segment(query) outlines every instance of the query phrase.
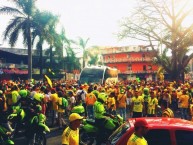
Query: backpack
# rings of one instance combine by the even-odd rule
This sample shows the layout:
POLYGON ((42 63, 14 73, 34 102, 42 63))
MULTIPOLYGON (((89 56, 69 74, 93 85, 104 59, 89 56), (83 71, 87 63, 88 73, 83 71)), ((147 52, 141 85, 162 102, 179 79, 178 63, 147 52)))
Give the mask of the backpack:
POLYGON ((59 105, 58 103, 59 108, 64 109, 66 109, 67 105, 68 107, 68 102, 65 98, 61 98, 61 102, 59 99, 59 105))

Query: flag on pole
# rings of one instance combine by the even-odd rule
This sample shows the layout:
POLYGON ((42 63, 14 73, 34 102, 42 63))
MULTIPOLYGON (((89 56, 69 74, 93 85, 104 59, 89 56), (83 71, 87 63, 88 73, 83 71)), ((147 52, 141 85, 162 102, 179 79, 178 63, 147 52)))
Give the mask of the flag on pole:
POLYGON ((52 88, 52 82, 50 78, 46 75, 45 76, 45 77, 47 81, 51 88, 52 88))

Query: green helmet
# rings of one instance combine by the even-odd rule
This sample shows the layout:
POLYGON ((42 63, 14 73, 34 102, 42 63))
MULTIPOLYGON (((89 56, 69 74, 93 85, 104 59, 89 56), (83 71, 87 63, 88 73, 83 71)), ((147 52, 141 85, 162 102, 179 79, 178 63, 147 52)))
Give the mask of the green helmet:
POLYGON ((120 93, 123 94, 125 93, 125 90, 124 89, 120 89, 120 93))
POLYGON ((107 98, 107 95, 104 93, 100 93, 98 97, 98 99, 100 99, 105 102, 106 102, 107 98))
POLYGON ((39 93, 35 93, 34 98, 36 101, 41 102, 44 97, 43 94, 39 93))
POLYGON ((143 92, 144 90, 144 93, 148 93, 147 94, 149 93, 149 89, 148 88, 144 88, 143 92))
POLYGON ((27 90, 23 90, 25 89, 19 91, 19 95, 23 98, 26 98, 28 94, 27 90))

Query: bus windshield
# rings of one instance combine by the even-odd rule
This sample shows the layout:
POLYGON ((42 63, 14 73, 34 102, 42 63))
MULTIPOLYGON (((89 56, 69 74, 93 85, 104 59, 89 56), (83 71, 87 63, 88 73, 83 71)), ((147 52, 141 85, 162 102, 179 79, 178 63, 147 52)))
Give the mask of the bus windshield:
POLYGON ((105 80, 110 80, 110 82, 114 81, 115 83, 115 78, 117 81, 118 77, 118 73, 117 69, 109 68, 111 67, 101 66, 102 67, 98 66, 92 66, 90 67, 85 67, 82 71, 80 76, 79 83, 83 84, 86 83, 98 83, 103 84, 107 81, 105 80))
POLYGON ((86 68, 84 69, 83 69, 82 73, 81 71, 80 82, 81 84, 86 83, 102 83, 104 71, 104 69, 87 68, 86 68))

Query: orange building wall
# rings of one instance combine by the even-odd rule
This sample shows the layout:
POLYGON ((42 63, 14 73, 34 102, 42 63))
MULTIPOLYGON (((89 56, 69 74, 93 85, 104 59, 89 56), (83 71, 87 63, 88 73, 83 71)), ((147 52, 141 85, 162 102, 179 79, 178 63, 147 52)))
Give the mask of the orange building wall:
MULTIPOLYGON (((152 69, 150 71, 157 71, 158 67, 157 65, 152 64, 152 61, 141 61, 135 62, 129 61, 131 62, 116 62, 110 63, 112 62, 106 63, 106 65, 111 67, 115 67, 123 73, 127 71, 129 71, 128 68, 129 64, 133 65, 132 66, 132 72, 136 72, 140 73, 140 72, 144 71, 143 68, 144 65, 146 65, 146 69, 147 73, 149 70, 148 69, 148 65, 151 65, 152 67, 152 69)), ((151 52, 129 52, 127 53, 123 53, 111 54, 107 54, 103 55, 104 60, 108 60, 110 55, 110 58, 118 59, 121 58, 128 58, 128 54, 129 54, 129 58, 142 58, 142 55, 145 54, 145 58, 151 58, 151 52)))

